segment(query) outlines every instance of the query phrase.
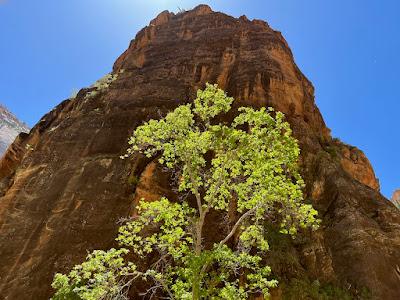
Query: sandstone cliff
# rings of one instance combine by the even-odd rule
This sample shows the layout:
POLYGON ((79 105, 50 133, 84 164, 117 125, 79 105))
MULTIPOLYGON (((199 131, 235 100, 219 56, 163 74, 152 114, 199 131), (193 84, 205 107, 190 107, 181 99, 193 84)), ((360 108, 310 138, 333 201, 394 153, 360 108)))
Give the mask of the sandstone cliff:
MULTIPOLYGON (((302 154, 301 165, 306 183, 305 196, 318 210, 323 222, 319 232, 283 244, 279 238, 271 246, 271 263, 277 277, 284 283, 296 278, 318 279, 322 283, 329 282, 362 298, 361 291, 367 288, 375 299, 400 299, 400 212, 379 193, 379 185, 369 162, 361 151, 332 138, 314 102, 314 88, 297 67, 287 43, 279 32, 273 30, 264 21, 235 18, 212 11, 208 6, 199 6, 193 10, 178 14, 163 12, 146 27, 139 32, 128 48, 118 59, 113 68, 114 79, 103 89, 92 88, 80 90, 76 98, 64 101, 41 119, 28 136, 21 136, 8 151, 1 163, 0 234, 0 295, 6 299, 47 299, 51 292, 50 283, 55 272, 64 272, 83 260, 88 250, 108 248, 113 245, 119 218, 129 215, 138 196, 155 197, 160 195, 175 196, 168 185, 168 177, 156 163, 137 157, 128 165, 118 157, 125 152, 127 139, 134 128, 147 119, 156 118, 180 104, 192 99, 196 89, 204 87, 205 82, 217 83, 240 102, 236 105, 271 106, 285 113, 300 143, 302 154)), ((218 220, 209 220, 209 236, 218 230, 218 220)))

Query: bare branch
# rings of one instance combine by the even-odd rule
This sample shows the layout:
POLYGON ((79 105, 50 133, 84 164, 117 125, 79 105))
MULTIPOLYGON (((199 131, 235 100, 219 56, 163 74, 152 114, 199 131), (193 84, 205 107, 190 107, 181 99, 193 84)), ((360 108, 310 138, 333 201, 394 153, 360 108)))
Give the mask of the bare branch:
POLYGON ((241 216, 232 228, 228 235, 218 244, 223 245, 236 233, 236 232, 239 226, 246 218, 252 215, 256 211, 258 207, 254 207, 241 216))

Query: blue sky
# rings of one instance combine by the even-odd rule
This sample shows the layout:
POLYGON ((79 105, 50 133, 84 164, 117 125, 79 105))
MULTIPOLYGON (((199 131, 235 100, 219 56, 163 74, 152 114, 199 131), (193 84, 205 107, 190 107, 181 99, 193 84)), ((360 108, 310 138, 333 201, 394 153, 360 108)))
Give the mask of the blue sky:
POLYGON ((71 94, 73 90, 89 85, 110 70, 115 59, 124 51, 135 34, 162 10, 176 11, 180 8, 189 9, 200 3, 208 3, 212 8, 235 16, 246 15, 250 18, 265 19, 273 28, 282 32, 291 47, 300 68, 316 87, 316 101, 332 134, 345 142, 359 147, 367 154, 380 180, 383 194, 389 197, 395 188, 400 188, 400 27, 400 0, 306 0, 302 1, 288 0, 223 0, 207 1, 149 0, 145 1, 123 0, 0 0, 0 103, 4 104, 22 120, 32 126, 48 111, 71 94))

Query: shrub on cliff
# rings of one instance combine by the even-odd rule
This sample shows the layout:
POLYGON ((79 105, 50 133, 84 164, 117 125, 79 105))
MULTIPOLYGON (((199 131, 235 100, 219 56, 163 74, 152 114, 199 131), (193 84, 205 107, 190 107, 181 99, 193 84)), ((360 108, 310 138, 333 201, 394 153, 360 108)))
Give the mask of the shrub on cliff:
POLYGON ((232 99, 214 85, 207 85, 206 90, 199 90, 194 103, 180 106, 161 120, 152 120, 137 128, 130 140, 129 154, 140 152, 156 160, 176 174, 178 190, 182 196, 179 201, 172 202, 165 197, 151 203, 143 199, 137 208, 139 214, 120 228, 117 240, 123 248, 119 250, 97 251, 89 255, 87 261, 77 266, 67 275, 57 274, 53 283, 56 293, 53 299, 65 299, 66 295, 73 295, 81 299, 127 299, 129 286, 139 277, 153 283, 147 292, 150 296, 160 291, 167 299, 247 299, 250 294, 263 294, 267 299, 269 288, 277 286, 277 281, 270 278, 271 269, 262 262, 269 248, 266 223, 271 222, 279 225, 283 233, 295 235, 298 228, 317 227, 316 212, 310 205, 303 203, 302 194, 303 181, 298 171, 299 148, 282 113, 267 109, 240 108, 236 117, 228 124, 216 122, 231 109, 232 99), (230 221, 221 239, 215 240, 212 247, 205 247, 204 227, 210 211, 216 211, 230 221), (126 262, 122 256, 129 252, 142 259, 157 256, 157 260, 144 270, 130 262, 126 262))

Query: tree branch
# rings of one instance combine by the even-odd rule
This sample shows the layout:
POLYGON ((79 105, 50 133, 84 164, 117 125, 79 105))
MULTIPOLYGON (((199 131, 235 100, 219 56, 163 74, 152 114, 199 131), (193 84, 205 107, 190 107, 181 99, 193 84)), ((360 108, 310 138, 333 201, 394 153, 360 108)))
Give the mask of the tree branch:
POLYGON ((223 245, 234 235, 238 228, 241 223, 248 217, 255 212, 258 207, 254 207, 241 216, 232 228, 232 229, 229 233, 219 244, 219 245, 223 245))
POLYGON ((194 177, 191 169, 189 166, 189 162, 187 167, 189 176, 193 186, 194 192, 196 199, 199 212, 199 219, 196 225, 195 247, 195 251, 196 255, 200 255, 201 249, 202 233, 202 229, 204 222, 205 216, 207 212, 203 211, 202 203, 201 201, 201 197, 194 177))

